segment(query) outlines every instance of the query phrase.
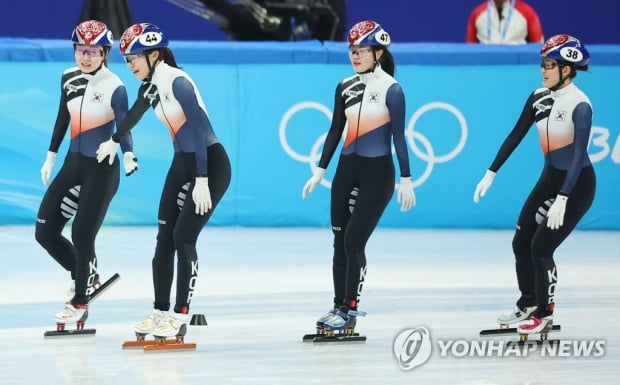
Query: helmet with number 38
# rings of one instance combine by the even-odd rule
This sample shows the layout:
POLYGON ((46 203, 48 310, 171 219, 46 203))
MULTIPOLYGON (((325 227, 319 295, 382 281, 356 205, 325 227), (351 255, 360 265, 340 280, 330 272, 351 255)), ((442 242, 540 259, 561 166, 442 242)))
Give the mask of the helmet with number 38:
POLYGON ((350 46, 357 45, 367 45, 387 48, 391 42, 391 36, 382 28, 380 24, 374 21, 363 21, 356 24, 349 30, 348 37, 348 42, 350 46))
POLYGON ((583 44, 576 38, 565 34, 564 34, 560 34, 549 38, 544 44, 540 53, 543 58, 554 59, 561 62, 565 62, 576 65, 578 67, 585 67, 588 65, 590 58, 590 54, 583 44))
POLYGON ((168 47, 168 38, 165 32, 155 25, 148 23, 139 23, 131 26, 125 30, 120 39, 120 51, 122 55, 135 54, 147 50, 168 47))

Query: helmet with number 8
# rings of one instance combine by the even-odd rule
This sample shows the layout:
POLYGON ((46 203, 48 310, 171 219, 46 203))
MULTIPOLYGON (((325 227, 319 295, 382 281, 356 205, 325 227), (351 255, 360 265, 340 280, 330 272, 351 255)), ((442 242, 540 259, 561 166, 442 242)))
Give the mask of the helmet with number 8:
POLYGON ((91 45, 99 45, 107 47, 111 47, 113 44, 113 37, 112 33, 104 23, 96 20, 90 20, 79 23, 73 31, 71 40, 74 44, 91 45))
POLYGON ((388 48, 391 42, 390 35, 382 28, 380 24, 374 21, 363 21, 356 24, 349 30, 348 37, 348 42, 350 46, 357 45, 367 45, 388 48))
POLYGON ((139 23, 131 26, 125 30, 120 39, 120 51, 122 55, 135 54, 147 50, 168 47, 168 38, 165 32, 155 25, 148 23, 139 23))
POLYGON ((549 38, 544 44, 540 53, 543 58, 555 59, 560 62, 564 62, 568 64, 573 64, 577 67, 587 67, 590 59, 590 54, 583 44, 576 38, 565 34, 564 34, 560 34, 549 38))

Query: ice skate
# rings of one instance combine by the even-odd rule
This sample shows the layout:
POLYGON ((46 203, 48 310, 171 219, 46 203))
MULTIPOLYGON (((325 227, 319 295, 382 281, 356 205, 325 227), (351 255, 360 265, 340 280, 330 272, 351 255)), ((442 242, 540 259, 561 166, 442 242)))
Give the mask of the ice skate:
POLYGON ((517 307, 511 312, 506 314, 502 314, 498 316, 497 321, 501 328, 508 328, 512 324, 520 322, 525 320, 536 310, 537 306, 533 306, 529 307, 521 308, 517 307))
POLYGON ((187 314, 172 312, 168 316, 164 321, 160 322, 156 328, 152 332, 155 338, 160 340, 168 338, 175 337, 181 342, 182 342, 187 330, 187 326, 189 319, 189 315, 187 314))
POLYGON ((336 314, 339 309, 335 308, 330 310, 319 318, 316 322, 316 333, 306 334, 303 336, 302 341, 307 342, 313 341, 315 338, 325 336, 325 322, 336 314))
POLYGON ((154 309, 151 315, 149 315, 147 319, 138 323, 134 328, 136 336, 139 341, 144 340, 145 336, 149 334, 159 326, 159 324, 168 318, 168 312, 154 309))
POLYGON ((366 342, 366 336, 361 336, 359 333, 355 332, 356 321, 358 316, 363 316, 367 313, 359 311, 342 309, 335 309, 335 312, 330 312, 324 316, 330 316, 322 322, 323 328, 323 332, 321 334, 309 335, 304 336, 304 341, 311 341, 315 343, 348 342, 366 342))
POLYGON ((55 314, 55 320, 57 324, 57 331, 64 331, 66 324, 76 323, 77 327, 75 328, 78 330, 82 330, 84 326, 86 320, 88 316, 88 304, 76 304, 70 303, 66 304, 63 310, 55 314))
POLYGON ((334 335, 334 331, 347 335, 353 335, 355 331, 356 321, 358 316, 363 316, 367 314, 361 311, 353 310, 346 311, 338 309, 335 314, 324 322, 325 334, 328 336, 334 335))
MULTIPOLYGON (((151 331, 155 340, 145 341, 141 342, 145 352, 153 351, 174 350, 192 350, 196 349, 196 343, 185 343, 184 339, 187 331, 187 327, 189 319, 189 314, 172 312, 167 314, 165 318, 159 322, 158 326, 151 331)), ((123 347, 128 347, 130 346, 124 343, 123 347)))
POLYGON ((338 309, 332 309, 319 318, 316 322, 317 335, 318 334, 323 334, 324 332, 325 322, 335 315, 337 314, 338 309))
POLYGON ((546 316, 542 317, 538 317, 534 315, 530 316, 526 321, 518 325, 517 330, 521 341, 526 341, 529 334, 540 334, 540 340, 547 340, 548 333, 553 329, 553 314, 546 316))

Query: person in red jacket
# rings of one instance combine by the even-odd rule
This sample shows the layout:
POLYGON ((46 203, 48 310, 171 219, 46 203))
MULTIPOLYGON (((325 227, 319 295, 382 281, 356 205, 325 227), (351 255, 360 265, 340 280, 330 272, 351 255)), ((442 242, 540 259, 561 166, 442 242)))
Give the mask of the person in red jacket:
POLYGON ((519 0, 488 0, 483 3, 475 7, 471 13, 468 20, 466 42, 471 43, 494 44, 511 44, 542 43, 544 39, 541 24, 538 15, 532 7, 523 1, 519 0))

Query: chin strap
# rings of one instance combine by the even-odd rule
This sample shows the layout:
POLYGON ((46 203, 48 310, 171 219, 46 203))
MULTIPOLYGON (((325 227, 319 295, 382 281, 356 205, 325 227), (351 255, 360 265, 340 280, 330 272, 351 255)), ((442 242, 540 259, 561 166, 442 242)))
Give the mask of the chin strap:
POLYGON ((563 77, 562 70, 566 65, 559 64, 558 66, 559 74, 559 80, 557 84, 549 89, 552 91, 556 91, 561 88, 564 84, 566 80, 567 79, 563 77))

